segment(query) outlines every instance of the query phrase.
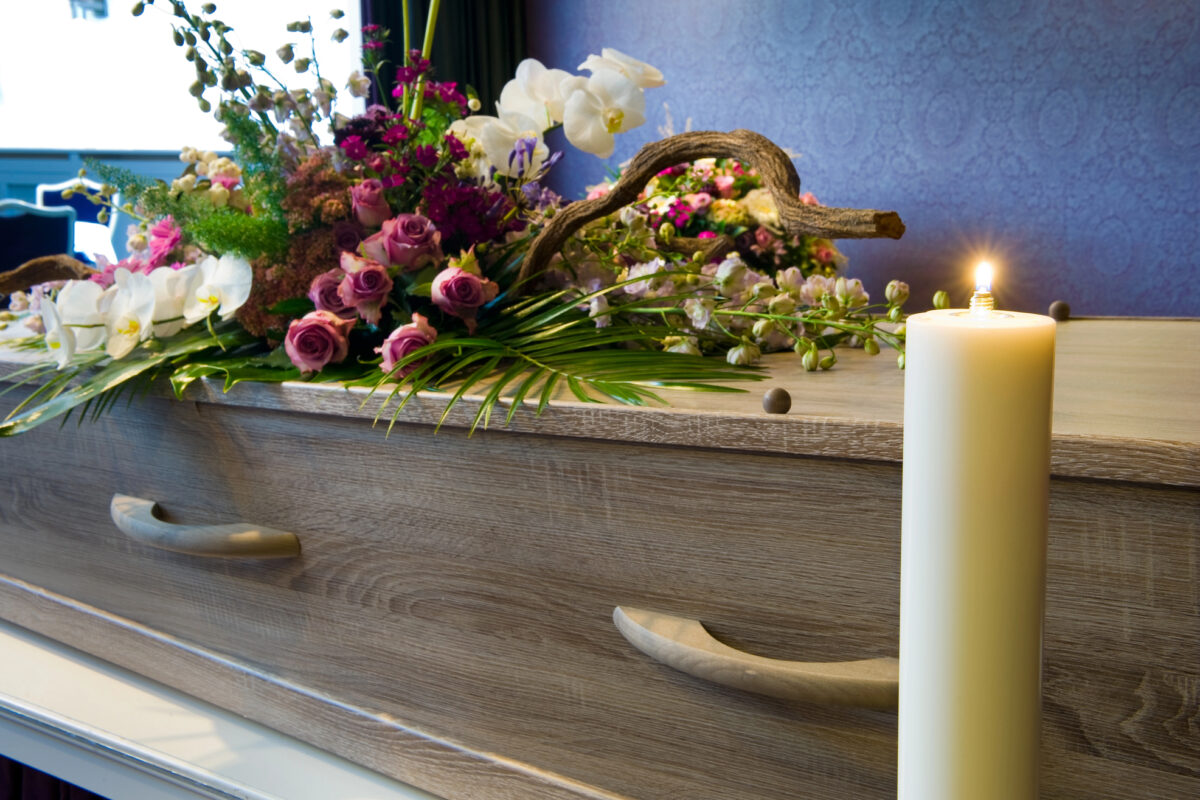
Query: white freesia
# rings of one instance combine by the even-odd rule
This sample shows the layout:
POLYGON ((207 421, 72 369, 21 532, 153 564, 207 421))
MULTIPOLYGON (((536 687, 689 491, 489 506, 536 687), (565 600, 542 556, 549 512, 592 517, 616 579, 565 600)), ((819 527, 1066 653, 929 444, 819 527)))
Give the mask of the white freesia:
POLYGON ((656 68, 646 63, 633 58, 612 48, 603 48, 600 56, 592 54, 577 68, 594 72, 603 69, 619 72, 641 88, 652 88, 662 86, 666 83, 662 72, 656 68))
POLYGON ((111 296, 105 298, 105 290, 98 283, 84 280, 71 280, 59 292, 55 301, 56 309, 64 325, 70 328, 73 334, 76 352, 85 352, 98 349, 104 346, 107 337, 106 316, 100 303, 111 301, 111 296))
POLYGON ((499 117, 485 117, 486 123, 482 127, 478 138, 488 159, 500 174, 516 177, 522 171, 527 175, 537 171, 549 155, 549 151, 542 139, 542 130, 535 121, 524 115, 515 113, 504 113, 499 117), (526 139, 533 139, 535 143, 528 162, 522 165, 518 159, 511 158, 518 143, 526 139))
POLYGON ((194 264, 178 270, 168 267, 161 267, 154 270, 148 276, 154 289, 155 299, 153 332, 156 337, 171 336, 180 331, 186 324, 183 314, 184 305, 188 297, 193 291, 195 282, 199 276, 199 271, 194 264))
POLYGON ((565 99, 562 88, 564 82, 572 76, 564 70, 548 69, 538 60, 530 58, 522 61, 516 69, 515 77, 504 86, 497 105, 500 116, 509 113, 521 114, 541 125, 542 132, 562 121, 565 99))
POLYGON ((641 89, 631 80, 620 73, 609 69, 596 69, 590 78, 577 77, 564 82, 564 91, 570 91, 564 107, 563 127, 566 137, 575 147, 603 158, 610 156, 615 148, 614 135, 637 127, 644 123, 645 96, 641 89))
POLYGON ((208 256, 195 265, 198 273, 192 282, 192 287, 186 296, 183 308, 184 321, 189 325, 205 318, 216 311, 222 319, 228 319, 249 297, 253 275, 250 263, 243 258, 227 254, 219 258, 208 256))
POLYGON ((151 335, 154 309, 154 289, 148 277, 140 273, 133 273, 121 267, 115 271, 115 284, 105 293, 109 295, 106 318, 107 336, 106 353, 116 360, 123 357, 151 335))
POLYGON ((56 305, 52 302, 43 302, 40 311, 41 318, 45 332, 45 344, 57 363, 59 369, 65 368, 74 354, 75 350, 75 338, 71 329, 63 325, 56 305))

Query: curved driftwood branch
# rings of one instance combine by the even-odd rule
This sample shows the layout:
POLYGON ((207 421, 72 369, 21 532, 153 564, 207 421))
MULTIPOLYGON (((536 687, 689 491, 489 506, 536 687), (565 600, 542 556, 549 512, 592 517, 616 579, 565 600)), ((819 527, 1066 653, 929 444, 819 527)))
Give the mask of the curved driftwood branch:
POLYGON ((729 133, 702 131, 679 134, 647 145, 640 150, 620 179, 605 197, 571 203, 557 214, 533 241, 521 268, 520 279, 524 280, 542 271, 571 235, 585 224, 615 211, 636 200, 639 193, 656 174, 669 167, 707 157, 729 157, 755 166, 777 205, 782 226, 787 233, 835 239, 860 238, 901 238, 905 228, 897 212, 804 205, 798 198, 800 181, 791 159, 777 146, 762 135, 746 130, 737 130, 729 133))
POLYGON ((43 283, 60 280, 84 279, 98 271, 69 255, 52 255, 31 259, 11 271, 0 274, 0 295, 7 295, 43 283))

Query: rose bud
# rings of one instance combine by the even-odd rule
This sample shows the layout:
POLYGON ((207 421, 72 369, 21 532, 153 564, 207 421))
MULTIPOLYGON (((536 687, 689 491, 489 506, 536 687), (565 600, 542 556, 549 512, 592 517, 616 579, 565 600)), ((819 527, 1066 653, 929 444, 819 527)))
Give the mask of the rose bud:
POLYGON ((291 322, 284 340, 285 351, 294 365, 306 374, 319 371, 332 362, 340 362, 347 356, 349 347, 347 338, 350 330, 354 325, 354 320, 344 319, 329 311, 317 310, 291 322))
POLYGON ((384 188, 382 183, 375 179, 368 179, 351 188, 352 209, 358 221, 365 226, 373 228, 381 226, 383 222, 391 218, 392 212, 384 197, 384 188))
MULTIPOLYGON (((414 312, 412 322, 396 328, 375 351, 383 356, 381 367, 384 373, 391 373, 399 361, 419 348, 434 342, 437 337, 437 332, 423 315, 414 312)), ((402 368, 394 377, 404 377, 419 365, 419 360, 402 368)))

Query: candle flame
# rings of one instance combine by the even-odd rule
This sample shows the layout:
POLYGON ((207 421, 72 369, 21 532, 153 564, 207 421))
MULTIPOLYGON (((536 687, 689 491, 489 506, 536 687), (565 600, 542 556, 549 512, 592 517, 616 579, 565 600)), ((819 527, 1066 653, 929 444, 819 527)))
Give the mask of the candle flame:
POLYGON ((975 279, 976 291, 986 292, 990 292, 992 284, 994 271, 990 262, 986 261, 982 261, 976 266, 975 279))

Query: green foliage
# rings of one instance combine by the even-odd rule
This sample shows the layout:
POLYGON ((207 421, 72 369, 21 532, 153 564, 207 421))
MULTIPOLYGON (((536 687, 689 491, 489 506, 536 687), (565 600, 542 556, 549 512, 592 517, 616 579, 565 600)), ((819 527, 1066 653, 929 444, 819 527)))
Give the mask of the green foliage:
POLYGON ((101 162, 91 157, 87 157, 83 160, 88 173, 96 176, 102 182, 117 188, 125 199, 131 201, 135 199, 155 184, 154 180, 125 168, 101 162))
POLYGON ((276 258, 286 253, 289 243, 287 226, 282 220, 264 216, 250 216, 234 209, 224 208, 212 211, 205 216, 190 221, 188 230, 196 242, 208 252, 221 253, 239 253, 251 259, 264 255, 276 258))
MULTIPOLYGON (((720 384, 736 380, 759 380, 765 377, 755 370, 733 367, 720 360, 657 350, 657 342, 674 331, 669 325, 635 325, 617 308, 612 325, 599 329, 579 306, 615 287, 609 287, 582 298, 568 290, 520 301, 503 310, 479 336, 447 334, 400 360, 392 373, 375 382, 371 395, 408 368, 412 371, 399 378, 380 407, 377 421, 402 392, 407 392, 394 408, 390 424, 394 424, 407 402, 420 391, 437 387, 453 391, 439 422, 443 423, 459 400, 475 390, 484 397, 471 423, 471 430, 488 425, 495 408, 504 399, 510 404, 504 423, 509 424, 520 407, 532 402, 538 415, 563 385, 581 402, 597 402, 604 398, 631 405, 664 402, 654 389, 732 392, 745 391, 720 384)), ((635 303, 622 310, 634 310, 635 303)))
POLYGON ((243 178, 247 193, 258 215, 282 221, 284 217, 282 205, 286 192, 285 170, 274 148, 264 143, 262 127, 249 114, 235 109, 230 109, 221 115, 221 120, 225 125, 236 152, 236 159, 243 169, 243 178))

